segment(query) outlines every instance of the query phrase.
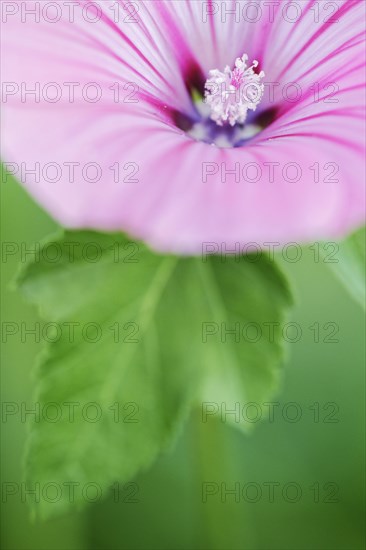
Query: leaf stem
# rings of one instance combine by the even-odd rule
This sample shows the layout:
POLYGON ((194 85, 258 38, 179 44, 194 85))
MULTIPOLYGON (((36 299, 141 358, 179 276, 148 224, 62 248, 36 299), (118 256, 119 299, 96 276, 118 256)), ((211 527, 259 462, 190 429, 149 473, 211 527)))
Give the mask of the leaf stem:
POLYGON ((194 432, 198 467, 198 480, 201 499, 201 511, 200 518, 203 528, 202 547, 206 548, 209 543, 210 550, 227 550, 234 543, 238 544, 240 540, 237 522, 233 522, 232 506, 227 502, 222 502, 221 494, 222 484, 230 485, 230 476, 234 474, 229 454, 228 427, 213 418, 203 423, 201 410, 198 410, 194 418, 195 422, 195 428, 194 432))

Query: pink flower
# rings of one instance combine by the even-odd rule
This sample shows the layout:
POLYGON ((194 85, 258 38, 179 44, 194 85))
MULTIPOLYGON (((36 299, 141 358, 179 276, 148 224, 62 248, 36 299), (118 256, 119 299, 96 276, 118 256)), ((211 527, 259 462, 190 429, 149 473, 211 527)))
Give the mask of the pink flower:
POLYGON ((364 0, 347 0, 328 3, 305 0, 298 2, 253 2, 181 0, 71 2, 47 3, 30 1, 2 2, 3 94, 3 161, 32 195, 60 222, 67 227, 125 231, 150 243, 155 249, 183 253, 199 253, 204 242, 232 243, 305 241, 340 237, 364 222, 364 41, 364 0), (230 102, 231 110, 216 104, 216 116, 208 101, 202 102, 206 80, 224 74, 224 94, 231 88, 242 92, 247 79, 264 85, 264 96, 247 95, 230 102), (247 74, 235 72, 243 55, 255 67, 247 74))

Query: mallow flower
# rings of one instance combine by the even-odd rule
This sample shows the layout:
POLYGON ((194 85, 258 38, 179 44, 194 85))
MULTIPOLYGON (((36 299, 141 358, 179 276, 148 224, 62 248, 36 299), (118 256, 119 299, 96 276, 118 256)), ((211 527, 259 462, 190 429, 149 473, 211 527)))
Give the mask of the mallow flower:
POLYGON ((39 2, 2 2, 3 160, 8 171, 14 174, 41 205, 66 227, 124 231, 149 243, 155 250, 199 255, 203 243, 254 243, 301 241, 341 237, 364 222, 364 55, 364 0, 344 0, 328 3, 306 0, 299 2, 268 2, 183 0, 39 2))

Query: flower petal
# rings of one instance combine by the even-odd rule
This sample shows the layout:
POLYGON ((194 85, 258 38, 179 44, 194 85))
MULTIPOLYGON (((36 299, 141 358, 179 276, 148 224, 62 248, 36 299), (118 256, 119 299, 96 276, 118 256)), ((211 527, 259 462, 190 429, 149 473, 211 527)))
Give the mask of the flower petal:
MULTIPOLYGON (((159 1, 138 3, 138 23, 126 23, 126 2, 120 2, 123 15, 117 23, 110 0, 100 3, 100 19, 93 25, 77 10, 72 24, 65 13, 58 23, 22 21, 19 14, 8 18, 3 30, 3 79, 8 93, 3 105, 3 159, 34 197, 62 223, 66 226, 128 231, 159 249, 183 253, 199 253, 204 242, 226 243, 228 247, 240 243, 286 242, 339 237, 364 221, 364 125, 363 120, 364 53, 361 34, 363 23, 360 4, 351 0, 339 3, 338 23, 314 23, 314 1, 302 2, 304 12, 296 24, 286 22, 277 6, 271 25, 265 19, 251 25, 238 24, 228 16, 225 21, 214 12, 218 3, 159 1), (272 82, 278 82, 272 101, 267 94, 262 109, 276 105, 278 118, 246 146, 232 149, 222 149, 193 140, 174 125, 168 113, 175 110, 196 117, 187 89, 187 75, 194 80, 192 71, 204 71, 230 63, 244 52, 259 58, 261 65, 272 82), (50 81, 62 88, 62 98, 55 103, 42 96, 39 103, 11 89, 12 83, 22 91, 23 83, 29 88, 38 83, 42 92, 50 81), (295 81, 301 88, 301 97, 295 101, 283 99, 283 85, 295 81), (95 90, 89 83, 96 83, 102 95, 96 103, 86 99, 86 91, 95 90), (74 101, 70 101, 65 83, 76 83, 74 101), (36 167, 39 162, 39 178, 25 172, 36 167), (115 96, 116 85, 122 95, 117 103, 115 96)), ((226 7, 233 7, 234 2, 225 2, 226 7)))

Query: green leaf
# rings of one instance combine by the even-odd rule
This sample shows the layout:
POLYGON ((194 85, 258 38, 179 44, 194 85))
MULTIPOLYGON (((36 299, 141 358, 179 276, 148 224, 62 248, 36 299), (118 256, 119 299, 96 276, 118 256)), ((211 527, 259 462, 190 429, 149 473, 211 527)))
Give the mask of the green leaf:
POLYGON ((365 308, 366 270, 366 245, 365 241, 366 229, 364 226, 344 240, 338 243, 339 247, 336 257, 332 261, 328 262, 325 252, 323 251, 325 260, 342 283, 354 299, 365 308))
POLYGON ((267 398, 277 385, 282 349, 279 339, 264 336, 256 343, 229 337, 223 342, 222 325, 274 322, 281 322, 292 300, 286 282, 272 262, 265 255, 256 262, 250 257, 181 258, 156 255, 143 245, 129 242, 123 234, 103 234, 92 232, 66 232, 63 236, 43 244, 32 263, 28 264, 19 277, 18 284, 28 298, 39 306, 42 317, 46 320, 42 333, 47 342, 36 371, 37 387, 36 399, 40 407, 39 420, 32 425, 27 454, 27 479, 41 488, 50 487, 51 498, 46 492, 36 505, 37 513, 44 517, 63 511, 74 503, 80 506, 91 498, 87 490, 91 483, 100 489, 97 498, 106 493, 112 483, 131 481, 138 471, 149 466, 158 453, 172 444, 192 406, 203 401, 256 400, 267 398), (61 495, 53 495, 61 487, 61 495))
POLYGON ((206 379, 203 395, 203 402, 207 405, 202 409, 203 421, 208 420, 211 411, 225 422, 230 422, 240 429, 248 430, 254 427, 255 407, 260 407, 273 393, 278 388, 281 372, 280 368, 284 353, 284 342, 282 336, 283 322, 292 303, 292 297, 285 278, 273 262, 264 254, 259 261, 253 256, 234 257, 224 264, 218 256, 212 256, 207 264, 200 265, 199 269, 209 307, 206 319, 213 319, 218 327, 218 331, 213 342, 210 336, 206 337, 205 359, 210 362, 209 375, 206 379), (246 416, 242 410, 253 402, 253 410, 246 416), (226 414, 230 410, 236 412, 226 414))

